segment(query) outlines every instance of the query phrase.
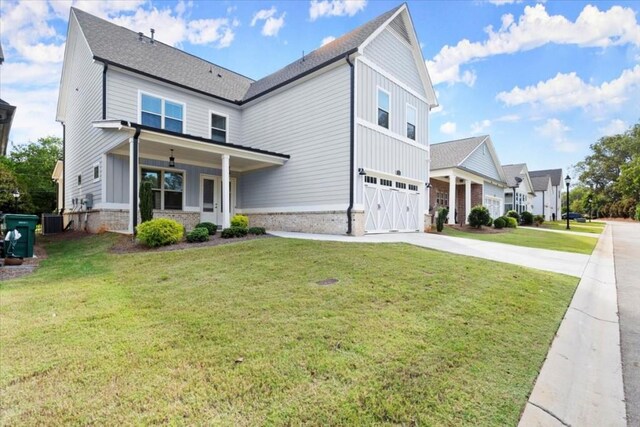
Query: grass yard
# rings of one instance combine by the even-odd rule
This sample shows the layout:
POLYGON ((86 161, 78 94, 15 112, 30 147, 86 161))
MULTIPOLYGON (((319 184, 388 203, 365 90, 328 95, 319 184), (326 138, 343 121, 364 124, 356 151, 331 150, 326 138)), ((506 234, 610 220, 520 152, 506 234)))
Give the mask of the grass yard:
POLYGON ((119 237, 107 234, 48 245, 48 257, 35 274, 0 284, 0 384, 2 425, 118 424, 327 425, 349 424, 492 425, 516 425, 547 351, 576 286, 575 278, 400 245, 317 242, 273 238, 199 249, 154 253, 112 254, 107 249, 119 237), (317 281, 335 278, 339 283, 319 287, 317 281))
POLYGON ((585 254, 591 254, 598 241, 597 236, 591 237, 579 235, 571 235, 563 233, 553 233, 536 230, 532 230, 525 227, 519 227, 515 229, 504 228, 502 233, 488 234, 467 231, 445 226, 443 232, 443 234, 455 237, 460 237, 527 247, 547 249, 585 254))
POLYGON ((598 234, 602 233, 605 227, 606 223, 602 222, 591 222, 579 223, 575 221, 570 221, 570 230, 566 230, 566 220, 564 221, 551 221, 543 223, 542 227, 557 230, 598 234))

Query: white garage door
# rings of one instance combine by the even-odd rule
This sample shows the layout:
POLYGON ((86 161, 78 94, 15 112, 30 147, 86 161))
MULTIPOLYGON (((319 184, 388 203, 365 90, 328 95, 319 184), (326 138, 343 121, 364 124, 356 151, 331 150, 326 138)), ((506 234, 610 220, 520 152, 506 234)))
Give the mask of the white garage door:
POLYGON ((400 232, 419 231, 420 227, 420 211, 419 207, 420 195, 417 185, 404 182, 366 175, 364 187, 365 209, 365 233, 378 233, 394 231, 400 232))

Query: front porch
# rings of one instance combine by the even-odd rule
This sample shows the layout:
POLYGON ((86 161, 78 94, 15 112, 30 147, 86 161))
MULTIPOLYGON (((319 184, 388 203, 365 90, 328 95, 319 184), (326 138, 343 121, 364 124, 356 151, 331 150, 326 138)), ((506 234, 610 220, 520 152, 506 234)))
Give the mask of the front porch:
POLYGON ((431 171, 430 182, 431 186, 430 191, 430 204, 434 220, 437 214, 438 209, 443 207, 449 209, 448 224, 468 224, 468 214, 473 206, 482 205, 484 196, 483 191, 484 179, 467 172, 456 170, 443 170, 441 171, 431 171))

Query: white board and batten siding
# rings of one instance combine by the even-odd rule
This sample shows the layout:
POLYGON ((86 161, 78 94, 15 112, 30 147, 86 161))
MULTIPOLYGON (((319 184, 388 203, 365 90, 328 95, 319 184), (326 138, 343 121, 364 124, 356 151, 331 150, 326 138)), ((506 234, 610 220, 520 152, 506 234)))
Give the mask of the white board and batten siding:
POLYGON ((206 138, 211 138, 210 117, 211 111, 228 116, 228 126, 227 142, 241 144, 241 111, 236 107, 224 102, 218 102, 213 98, 202 95, 143 77, 135 74, 110 67, 107 74, 107 119, 122 120, 140 123, 139 112, 140 93, 144 93, 176 102, 184 104, 183 120, 183 133, 206 138))
POLYGON ((249 212, 274 212, 282 208, 308 210, 324 210, 328 206, 347 208, 349 203, 350 71, 348 64, 344 63, 336 67, 326 70, 319 75, 246 107, 243 111, 242 141, 244 145, 291 155, 291 160, 281 166, 243 174, 239 191, 243 196, 241 207, 249 212))
POLYGON ((72 199, 84 199, 88 193, 93 195, 94 206, 103 200, 101 181, 104 175, 102 157, 102 153, 118 145, 126 138, 116 132, 97 129, 92 126, 92 121, 102 120, 102 65, 93 61, 91 52, 81 33, 78 23, 72 14, 66 48, 71 56, 66 63, 66 112, 63 120, 66 126, 65 145, 65 210, 72 211, 72 199), (98 180, 94 180, 93 165, 98 163, 100 176, 98 180), (81 185, 78 185, 78 175, 81 175, 81 185))

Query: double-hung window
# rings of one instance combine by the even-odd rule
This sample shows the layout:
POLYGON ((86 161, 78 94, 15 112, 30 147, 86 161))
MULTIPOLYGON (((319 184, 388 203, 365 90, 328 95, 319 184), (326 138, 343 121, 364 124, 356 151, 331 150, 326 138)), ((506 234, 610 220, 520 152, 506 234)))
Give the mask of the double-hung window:
POLYGON ((211 139, 215 142, 219 142, 223 143, 227 142, 227 117, 215 113, 211 113, 211 139))
POLYGON ((175 210, 182 210, 183 202, 183 172, 167 171, 148 169, 142 169, 141 178, 141 182, 150 182, 152 187, 154 203, 154 209, 175 210))
POLYGON ((174 132, 183 133, 184 113, 184 105, 161 98, 145 94, 141 94, 141 124, 156 128, 169 130, 174 132))
POLYGON ((411 106, 412 105, 407 104, 406 109, 406 134, 407 138, 414 140, 416 139, 416 115, 417 115, 415 107, 411 106))
POLYGON ((378 102, 378 125, 383 127, 389 129, 389 119, 390 101, 390 97, 389 93, 381 89, 378 89, 378 96, 377 94, 378 102))

